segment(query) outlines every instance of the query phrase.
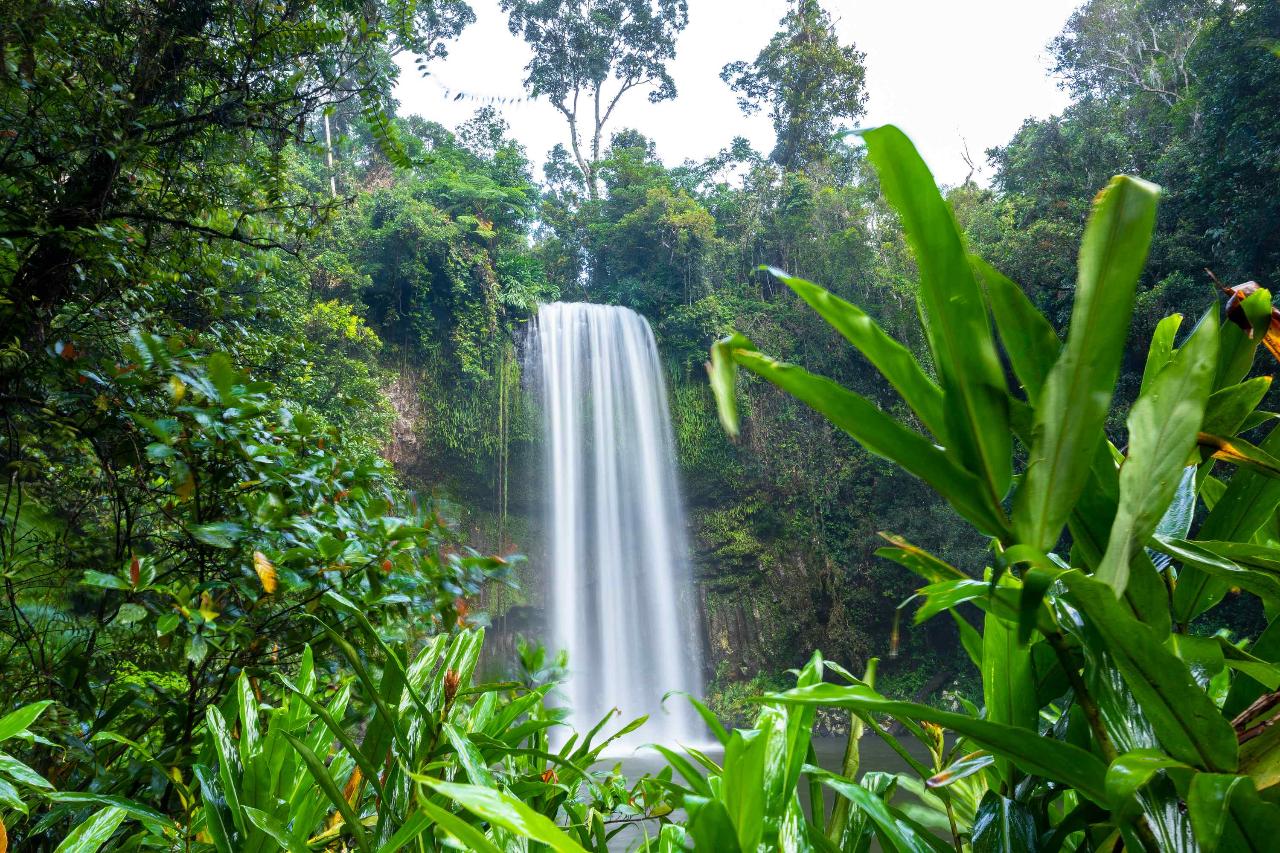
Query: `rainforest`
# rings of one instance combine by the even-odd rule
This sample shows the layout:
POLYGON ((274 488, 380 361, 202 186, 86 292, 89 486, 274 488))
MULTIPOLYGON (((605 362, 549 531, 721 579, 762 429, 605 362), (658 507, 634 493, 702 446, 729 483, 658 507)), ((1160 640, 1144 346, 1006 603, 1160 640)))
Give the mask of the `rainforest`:
POLYGON ((1280 401, 1270 387, 1280 353, 1280 77, 1280 6, 1272 0, 1065 0, 1042 36, 1001 0, 857 9, 838 0, 321 0, 4 0, 0 51, 0 851, 554 851, 903 852, 1272 850, 1280 829, 1280 401), (984 150, 883 105, 946 91, 1004 53, 962 41, 978 31, 1033 62, 1050 95, 1023 98, 1022 64, 952 105, 988 131, 998 108, 1023 110, 984 150), (519 53, 517 76, 457 71, 503 56, 519 53), (912 61, 864 47, 889 32, 912 61), (946 33, 945 8, 967 14, 969 28, 946 33), (670 119, 675 104, 706 120, 670 119))

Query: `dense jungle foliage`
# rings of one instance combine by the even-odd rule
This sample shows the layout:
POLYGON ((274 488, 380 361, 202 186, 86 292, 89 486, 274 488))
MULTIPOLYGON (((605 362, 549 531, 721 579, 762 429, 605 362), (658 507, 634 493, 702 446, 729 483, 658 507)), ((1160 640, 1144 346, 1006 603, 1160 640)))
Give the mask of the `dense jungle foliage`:
POLYGON ((777 138, 768 154, 737 138, 708 160, 666 166, 643 131, 610 125, 618 99, 677 95, 667 67, 689 15, 683 0, 501 1, 512 28, 535 52, 524 86, 557 106, 567 130, 540 177, 500 113, 486 108, 455 129, 396 111, 397 56, 412 53, 426 74, 476 15, 463 0, 293 3, 12 0, 0 36, 0 397, 3 401, 0 597, 0 850, 604 850, 625 842, 651 850, 847 850, 1267 849, 1280 826, 1275 783, 1280 473, 1269 388, 1276 344, 1268 287, 1280 276, 1280 6, 1252 0, 1087 0, 1048 48, 1072 105, 988 153, 992 181, 939 189, 907 140, 890 127, 847 138, 867 107, 865 60, 817 0, 791 0, 772 40, 722 73, 745 111, 768 114, 777 138), (539 303, 561 298, 628 304, 651 319, 666 361, 711 670, 698 710, 722 752, 662 749, 665 769, 630 780, 598 759, 640 721, 610 720, 571 736, 551 695, 567 661, 516 636, 538 633, 537 427, 521 390, 520 331, 539 303), (859 737, 886 739, 910 771, 859 773, 859 737), (848 732, 842 767, 819 769, 813 733, 848 732), (768 381, 734 377, 737 363, 768 381))

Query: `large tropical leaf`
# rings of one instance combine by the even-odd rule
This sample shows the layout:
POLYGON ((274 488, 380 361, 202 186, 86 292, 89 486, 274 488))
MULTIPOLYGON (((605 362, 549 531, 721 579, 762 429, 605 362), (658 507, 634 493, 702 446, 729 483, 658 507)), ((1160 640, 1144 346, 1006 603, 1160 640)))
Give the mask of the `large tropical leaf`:
POLYGON ((1075 299, 1067 340, 1046 381, 1036 412, 1032 447, 1024 479, 1014 500, 1014 525, 1018 540, 1046 552, 1052 549, 1087 481, 1111 402, 1130 322, 1136 285, 1149 248, 1154 223, 1158 188, 1131 176, 1114 178, 1095 202, 1080 251, 1075 299))
MULTIPOLYGON (((721 351, 717 358, 730 359, 768 380, 810 406, 861 443, 869 451, 889 459, 928 483, 954 506, 959 513, 984 532, 997 536, 1008 527, 1000 508, 983 499, 983 490, 974 475, 957 465, 948 454, 919 434, 897 422, 865 398, 828 379, 811 374, 797 366, 777 361, 759 352, 744 339, 739 336, 716 344, 721 351)), ((722 411, 729 405, 721 402, 722 411)))
POLYGON ((946 436, 942 390, 927 375, 909 350, 882 330, 871 317, 859 308, 835 296, 819 286, 776 269, 771 269, 772 274, 784 282, 852 345, 859 350, 898 392, 928 430, 941 440, 946 436))
POLYGON ((1094 756, 1085 750, 1064 742, 1040 736, 1037 731, 1021 729, 919 704, 888 699, 864 686, 842 686, 831 684, 819 685, 766 695, 763 701, 838 707, 865 712, 889 714, 901 719, 930 722, 943 726, 980 744, 994 754, 1006 757, 1027 773, 1053 779, 1076 788, 1083 795, 1100 804, 1105 804, 1105 766, 1094 756))
POLYGON ((1191 338, 1162 369, 1132 407, 1128 420, 1129 450, 1120 473, 1119 502, 1106 552, 1095 575, 1121 595, 1128 585, 1131 560, 1153 532, 1173 500, 1188 460, 1194 449, 1212 387, 1217 355, 1217 323, 1207 314, 1191 338))
POLYGON ((1009 429, 1009 397, 1006 382, 991 330, 983 296, 972 269, 951 209, 943 200, 933 176, 906 135, 896 127, 886 126, 863 132, 870 158, 879 176, 882 192, 901 218, 906 236, 914 250, 920 274, 919 296, 928 339, 945 396, 946 444, 965 468, 977 476, 985 489, 985 499, 998 506, 1008 491, 1012 470, 1012 439, 1009 429))
POLYGON ((1108 586, 1075 571, 1061 573, 1060 578, 1070 591, 1072 601, 1086 617, 1089 625, 1102 639, 1116 666, 1166 751, 1175 758, 1191 766, 1214 771, 1233 771, 1237 764, 1237 744, 1233 729, 1181 660, 1166 646, 1152 629, 1129 614, 1108 586))

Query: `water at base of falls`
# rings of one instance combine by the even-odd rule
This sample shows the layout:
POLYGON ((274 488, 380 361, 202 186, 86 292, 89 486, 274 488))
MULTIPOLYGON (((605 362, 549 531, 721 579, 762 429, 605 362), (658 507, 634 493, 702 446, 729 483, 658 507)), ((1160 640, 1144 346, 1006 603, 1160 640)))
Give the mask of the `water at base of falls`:
POLYGON ((570 678, 561 688, 575 731, 585 734, 613 707, 621 712, 603 731, 608 732, 646 713, 650 721, 622 743, 694 743, 706 740, 699 719, 683 696, 660 702, 670 690, 701 695, 701 658, 692 605, 693 591, 675 463, 673 437, 662 370, 652 330, 642 316, 626 308, 585 303, 555 303, 540 306, 533 327, 529 356, 543 411, 546 444, 545 473, 547 504, 547 613, 549 650, 568 650, 570 678))

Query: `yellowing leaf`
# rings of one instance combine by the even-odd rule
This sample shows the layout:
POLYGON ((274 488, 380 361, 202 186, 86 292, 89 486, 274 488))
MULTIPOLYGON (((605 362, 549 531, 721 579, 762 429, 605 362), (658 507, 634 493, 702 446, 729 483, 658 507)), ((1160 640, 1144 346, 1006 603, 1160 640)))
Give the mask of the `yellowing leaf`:
POLYGON ((186 390, 186 385, 178 376, 171 376, 169 380, 169 387, 171 396, 175 403, 182 401, 185 396, 186 390))
POLYGON ((206 622, 213 622, 220 615, 219 611, 214 610, 212 598, 209 592, 202 592, 200 600, 200 606, 198 610, 199 614, 203 617, 206 622))
POLYGON ((266 594, 271 594, 275 592, 278 586, 277 572, 274 566, 261 551, 255 551, 253 555, 254 568, 261 582, 266 594))

